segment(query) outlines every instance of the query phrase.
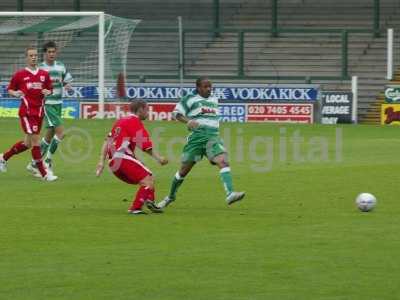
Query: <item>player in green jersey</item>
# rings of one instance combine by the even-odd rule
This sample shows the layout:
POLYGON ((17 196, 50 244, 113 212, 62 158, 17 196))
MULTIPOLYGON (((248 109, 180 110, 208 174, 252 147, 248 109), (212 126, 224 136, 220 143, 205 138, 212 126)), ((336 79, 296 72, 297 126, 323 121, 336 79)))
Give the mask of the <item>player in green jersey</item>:
POLYGON ((212 88, 212 84, 208 78, 203 77, 196 80, 196 87, 197 93, 185 96, 176 106, 173 113, 174 117, 179 121, 186 124, 188 128, 191 132, 187 139, 187 142, 183 149, 181 166, 173 179, 169 195, 157 204, 161 209, 165 207, 175 200, 177 191, 186 176, 195 164, 201 160, 203 156, 207 156, 208 160, 219 168, 220 172, 220 176, 226 192, 226 202, 229 205, 240 200, 245 196, 245 192, 235 192, 233 189, 231 170, 227 158, 227 153, 222 141, 219 136, 218 98, 211 94, 212 88))
MULTIPOLYGON (((45 43, 43 47, 44 57, 44 61, 39 66, 39 68, 48 72, 52 81, 53 87, 53 93, 45 98, 45 117, 44 117, 47 130, 45 135, 41 141, 41 153, 48 169, 52 170, 52 158, 64 136, 64 129, 62 119, 62 105, 63 89, 72 89, 71 85, 72 77, 62 62, 57 59, 58 49, 56 44, 53 40, 45 43)), ((37 167, 31 162, 26 168, 34 174, 37 174, 37 167)))

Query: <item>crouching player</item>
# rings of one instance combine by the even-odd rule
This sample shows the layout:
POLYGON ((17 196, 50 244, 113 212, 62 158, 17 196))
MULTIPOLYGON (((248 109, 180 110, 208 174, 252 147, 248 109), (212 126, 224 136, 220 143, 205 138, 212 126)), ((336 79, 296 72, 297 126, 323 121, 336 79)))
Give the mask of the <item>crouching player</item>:
POLYGON ((115 122, 102 147, 100 158, 95 175, 100 176, 104 168, 106 157, 109 161, 109 167, 116 177, 129 184, 139 184, 140 187, 128 211, 131 214, 146 214, 142 209, 144 203, 150 211, 155 213, 159 213, 163 211, 155 205, 154 201, 155 197, 154 180, 151 171, 138 160, 135 156, 135 148, 138 147, 151 156, 162 165, 168 164, 168 160, 154 152, 152 148, 152 143, 148 134, 141 120, 145 120, 148 116, 148 106, 146 102, 142 100, 136 100, 130 104, 131 114, 118 120, 115 122))

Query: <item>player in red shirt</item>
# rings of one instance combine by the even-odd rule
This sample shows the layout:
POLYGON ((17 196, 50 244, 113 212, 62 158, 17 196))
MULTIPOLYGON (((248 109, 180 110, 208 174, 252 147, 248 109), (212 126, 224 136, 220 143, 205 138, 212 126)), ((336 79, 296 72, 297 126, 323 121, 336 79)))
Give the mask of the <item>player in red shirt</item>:
POLYGON ((115 122, 102 147, 100 159, 95 175, 100 176, 104 168, 104 163, 107 157, 109 161, 109 167, 116 177, 129 184, 139 184, 140 187, 128 211, 130 214, 147 214, 141 209, 144 204, 153 212, 158 213, 163 211, 155 205, 154 200, 154 180, 151 171, 140 161, 135 157, 135 148, 139 148, 143 151, 151 156, 162 165, 168 164, 168 160, 153 151, 153 146, 148 133, 141 120, 145 120, 148 116, 148 106, 146 102, 142 100, 136 100, 130 104, 131 115, 121 118, 115 122))
POLYGON ((58 178, 46 170, 42 161, 40 149, 40 133, 44 112, 43 108, 44 104, 44 98, 52 93, 52 84, 48 72, 39 69, 37 66, 38 53, 36 48, 30 47, 26 49, 26 58, 27 66, 14 74, 8 86, 8 92, 12 97, 21 98, 21 102, 19 110, 19 116, 22 129, 26 135, 24 141, 20 141, 13 145, 9 150, 4 153, 0 154, 0 172, 7 172, 7 162, 12 156, 24 152, 31 147, 32 158, 36 163, 42 177, 45 181, 53 181, 58 178))

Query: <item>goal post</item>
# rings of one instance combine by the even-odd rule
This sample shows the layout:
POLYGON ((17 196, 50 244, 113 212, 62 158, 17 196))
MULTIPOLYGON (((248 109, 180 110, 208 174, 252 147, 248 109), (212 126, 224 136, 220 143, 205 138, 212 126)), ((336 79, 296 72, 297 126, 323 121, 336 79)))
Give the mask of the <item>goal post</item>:
MULTIPOLYGON (((97 87, 98 109, 98 118, 104 118, 104 105, 106 98, 106 87, 121 81, 125 82, 127 58, 129 42, 133 32, 140 20, 129 19, 108 15, 101 11, 87 12, 28 12, 0 12, 0 35, 21 36, 38 34, 35 42, 38 46, 40 38, 54 40, 62 52, 66 49, 74 50, 75 59, 72 59, 76 74, 72 71, 72 76, 81 84, 96 83, 97 87), (97 30, 97 44, 91 41, 97 30), (81 33, 87 33, 87 37, 79 39, 81 33)), ((11 60, 10 64, 21 67, 21 62, 11 60)), ((14 38, 10 37, 9 46, 13 43, 14 38)), ((63 54, 59 60, 64 61, 63 54)))

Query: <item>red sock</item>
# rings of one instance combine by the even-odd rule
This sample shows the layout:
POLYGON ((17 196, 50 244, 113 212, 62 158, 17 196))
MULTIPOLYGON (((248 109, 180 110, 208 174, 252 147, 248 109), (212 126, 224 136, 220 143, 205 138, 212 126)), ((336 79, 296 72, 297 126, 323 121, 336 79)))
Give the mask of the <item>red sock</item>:
POLYGON ((31 151, 33 160, 35 161, 36 165, 40 172, 42 176, 43 177, 45 177, 47 175, 47 171, 46 171, 41 157, 41 153, 40 146, 33 146, 31 151))
POLYGON ((154 201, 155 199, 155 190, 153 189, 151 189, 147 187, 145 189, 147 190, 147 194, 145 199, 147 200, 154 201))
POLYGON ((140 210, 142 207, 144 203, 146 194, 147 193, 144 187, 142 185, 138 190, 136 194, 135 198, 129 210, 140 210))
POLYGON ((27 150, 28 148, 24 143, 23 141, 19 141, 11 147, 8 151, 4 153, 4 160, 8 160, 14 155, 18 154, 27 150))
POLYGON ((142 207, 146 199, 147 200, 154 201, 155 197, 154 196, 154 189, 151 189, 147 187, 141 186, 137 192, 134 200, 129 210, 140 210, 142 207))

